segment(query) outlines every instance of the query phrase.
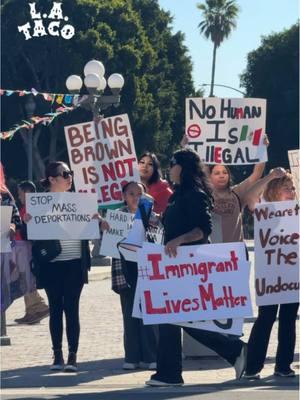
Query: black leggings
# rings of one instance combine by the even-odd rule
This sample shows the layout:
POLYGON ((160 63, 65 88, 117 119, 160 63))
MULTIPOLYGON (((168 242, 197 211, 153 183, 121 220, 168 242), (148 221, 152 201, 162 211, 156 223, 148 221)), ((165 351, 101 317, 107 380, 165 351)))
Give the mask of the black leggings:
POLYGON ((49 325, 53 350, 62 350, 63 326, 63 312, 65 313, 66 321, 66 331, 69 349, 70 352, 77 352, 78 347, 80 330, 79 315, 79 301, 83 285, 81 265, 81 259, 62 261, 47 264, 45 274, 46 281, 45 290, 48 298, 50 313, 49 325))

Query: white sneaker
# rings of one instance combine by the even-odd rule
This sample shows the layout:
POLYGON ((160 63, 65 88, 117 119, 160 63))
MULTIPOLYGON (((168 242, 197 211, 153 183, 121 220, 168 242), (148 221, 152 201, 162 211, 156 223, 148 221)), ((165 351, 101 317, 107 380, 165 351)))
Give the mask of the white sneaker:
POLYGON ((246 372, 243 376, 244 379, 253 380, 258 380, 260 379, 260 375, 259 373, 253 374, 247 374, 246 372))
POLYGON ((149 363, 141 362, 140 361, 139 366, 141 369, 156 370, 157 366, 157 364, 158 363, 154 362, 149 363))
POLYGON ((168 387, 177 386, 181 386, 184 384, 182 383, 169 383, 161 381, 155 379, 151 379, 145 382, 145 384, 149 386, 156 387, 168 387))
POLYGON ((244 343, 241 351, 234 364, 234 368, 236 373, 236 379, 240 380, 246 368, 247 358, 247 345, 248 344, 244 343))
POLYGON ((124 362, 122 368, 125 370, 134 370, 139 368, 139 364, 133 363, 124 362))

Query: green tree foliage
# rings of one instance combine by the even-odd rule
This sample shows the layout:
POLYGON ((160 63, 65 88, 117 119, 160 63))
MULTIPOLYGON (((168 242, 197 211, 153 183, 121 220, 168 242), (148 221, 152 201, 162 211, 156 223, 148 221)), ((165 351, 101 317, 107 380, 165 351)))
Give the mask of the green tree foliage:
MULTIPOLYGON (((129 114, 138 154, 146 150, 155 151, 163 163, 180 140, 184 131, 184 98, 195 93, 191 77, 192 65, 183 42, 184 38, 181 32, 173 34, 171 30, 172 19, 169 13, 160 9, 157 0, 64 0, 62 7, 64 15, 69 17, 69 23, 75 27, 76 31, 73 39, 67 40, 60 37, 46 36, 25 40, 24 35, 18 31, 17 27, 29 22, 33 25, 29 11, 28 0, 4 0, 1 7, 2 31, 2 87, 8 89, 36 89, 43 92, 66 93, 65 80, 70 74, 80 74, 86 62, 92 59, 101 60, 107 69, 106 77, 115 71, 121 73, 125 79, 125 85, 121 93, 121 106, 117 109, 109 109, 106 115, 118 114, 125 112, 129 114)), ((81 109, 65 116, 59 117, 50 130, 42 128, 38 134, 35 128, 36 143, 43 162, 55 158, 66 158, 66 149, 63 131, 63 125, 91 120, 91 116, 81 109)), ((6 112, 4 123, 6 129, 21 119, 15 105, 6 112)), ((42 13, 49 13, 53 4, 52 0, 36 0, 36 10, 42 13)), ((14 142, 20 144, 16 138, 6 147, 13 150, 14 142)))
POLYGON ((246 89, 247 97, 267 98, 267 130, 270 140, 269 153, 269 167, 281 166, 288 167, 288 162, 287 151, 293 149, 299 148, 299 24, 295 24, 289 29, 262 38, 262 42, 260 47, 248 54, 248 62, 246 70, 241 77, 241 85, 246 89))
POLYGON ((205 3, 201 3, 197 4, 197 8, 202 12, 203 20, 199 24, 200 33, 213 42, 213 51, 212 70, 211 81, 210 96, 213 96, 214 84, 216 57, 216 51, 223 41, 228 38, 231 32, 236 26, 236 20, 239 10, 235 0, 206 0, 205 3))

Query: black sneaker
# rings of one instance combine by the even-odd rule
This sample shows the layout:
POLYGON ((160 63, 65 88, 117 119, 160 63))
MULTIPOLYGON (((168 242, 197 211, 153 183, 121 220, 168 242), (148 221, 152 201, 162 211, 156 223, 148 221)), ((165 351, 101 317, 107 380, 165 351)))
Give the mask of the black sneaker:
POLYGON ((50 366, 50 370, 55 371, 59 371, 63 370, 64 366, 64 362, 62 350, 54 350, 53 357, 54 360, 52 365, 50 366))
POLYGON ((289 368, 285 370, 280 370, 277 368, 275 368, 274 374, 275 376, 286 377, 295 377, 295 371, 293 369, 289 368))
POLYGON ((64 369, 65 372, 77 372, 78 370, 76 359, 76 353, 72 352, 69 353, 69 354, 67 363, 64 369))

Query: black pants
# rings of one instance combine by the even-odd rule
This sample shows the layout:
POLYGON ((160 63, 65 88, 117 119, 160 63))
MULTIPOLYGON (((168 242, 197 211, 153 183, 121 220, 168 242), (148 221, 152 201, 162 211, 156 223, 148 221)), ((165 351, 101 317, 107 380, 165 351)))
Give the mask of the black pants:
POLYGON ((63 261, 50 263, 45 266, 45 290, 48 298, 50 315, 49 324, 50 331, 52 342, 53 350, 59 350, 62 348, 63 328, 63 313, 65 313, 66 323, 66 331, 69 349, 70 352, 77 352, 78 347, 80 330, 79 315, 79 301, 83 285, 81 266, 81 260, 77 259, 75 260, 63 261))
POLYGON ((247 367, 246 372, 249 374, 254 374, 260 372, 263 368, 267 352, 268 345, 272 328, 275 321, 278 309, 279 308, 278 344, 276 356, 276 368, 281 371, 287 371, 293 361, 296 337, 296 320, 299 303, 292 303, 288 304, 260 306, 258 312, 258 317, 253 325, 248 344, 248 348, 247 367))
MULTIPOLYGON (((162 381, 172 383, 183 382, 181 374, 182 374, 182 355, 181 332, 181 327, 169 324, 161 324, 159 327, 159 339, 157 363, 157 376, 154 378, 162 381)), ((184 327, 182 328, 197 341, 214 351, 233 365, 235 362, 241 351, 243 343, 240 339, 232 340, 226 336, 220 333, 184 327)))
POLYGON ((158 329, 156 325, 144 325, 142 319, 132 317, 133 303, 134 303, 135 287, 122 291, 120 294, 121 305, 122 309, 124 333, 123 337, 124 341, 125 358, 125 362, 134 363, 144 362, 149 363, 156 362, 158 329))

